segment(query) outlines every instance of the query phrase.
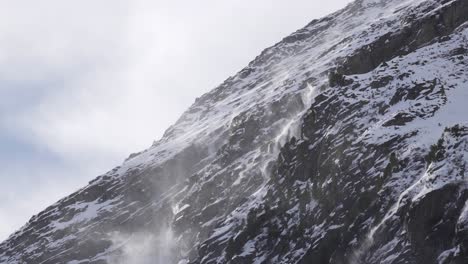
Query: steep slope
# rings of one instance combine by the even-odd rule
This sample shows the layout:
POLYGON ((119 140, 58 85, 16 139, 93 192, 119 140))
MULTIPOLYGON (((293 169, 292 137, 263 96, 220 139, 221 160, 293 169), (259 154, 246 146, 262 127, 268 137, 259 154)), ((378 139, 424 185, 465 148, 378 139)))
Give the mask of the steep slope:
POLYGON ((466 167, 468 160, 468 68, 468 2, 463 0, 359 0, 332 15, 316 20, 265 51, 240 72, 197 100, 165 134, 147 150, 132 155, 120 166, 94 180, 87 186, 36 215, 21 229, 0 245, 0 263, 372 263, 468 263, 468 174, 466 167))

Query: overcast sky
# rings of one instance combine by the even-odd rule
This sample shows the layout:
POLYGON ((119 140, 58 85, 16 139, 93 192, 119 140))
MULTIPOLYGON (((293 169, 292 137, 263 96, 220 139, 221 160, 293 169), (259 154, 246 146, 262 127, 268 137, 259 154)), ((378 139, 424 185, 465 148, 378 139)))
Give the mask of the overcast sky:
POLYGON ((22 226, 32 216, 64 196, 85 185, 90 180, 122 162, 129 154, 146 148, 164 132, 195 99, 241 69, 265 48, 272 45, 315 18, 321 17, 346 5, 351 0, 230 0, 167 1, 133 0, 88 0, 74 1, 52 0, 17 0, 3 1, 0 10, 0 241, 22 226))

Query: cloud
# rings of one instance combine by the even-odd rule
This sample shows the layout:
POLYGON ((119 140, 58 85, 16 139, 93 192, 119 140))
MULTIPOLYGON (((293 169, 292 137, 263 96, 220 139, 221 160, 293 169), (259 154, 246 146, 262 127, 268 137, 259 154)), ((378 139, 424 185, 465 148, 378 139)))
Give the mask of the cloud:
POLYGON ((8 142, 8 147, 0 150, 1 164, 9 164, 9 169, 0 170, 1 192, 8 193, 8 199, 0 201, 0 219, 7 219, 11 224, 0 225, 0 237, 18 227, 31 215, 43 209, 46 205, 83 185, 92 178, 118 164, 129 154, 147 147, 164 132, 197 97, 213 88, 229 76, 234 74, 264 49, 315 18, 343 6, 347 0, 331 0, 326 2, 300 0, 218 1, 214 0, 192 1, 106 0, 96 1, 86 0, 73 2, 56 0, 33 1, 17 0, 2 6, 0 10, 0 142, 8 142), (23 180, 21 184, 14 183, 17 176, 23 180), (21 212, 13 210, 18 204, 21 212), (41 184, 35 185, 39 178, 41 184))

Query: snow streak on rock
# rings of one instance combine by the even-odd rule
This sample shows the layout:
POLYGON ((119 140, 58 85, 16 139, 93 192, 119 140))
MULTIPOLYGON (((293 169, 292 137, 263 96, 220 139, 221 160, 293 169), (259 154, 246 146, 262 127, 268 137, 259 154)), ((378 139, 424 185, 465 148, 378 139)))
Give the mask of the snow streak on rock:
POLYGON ((0 263, 372 263, 468 263, 468 174, 466 168, 468 160, 468 124, 466 103, 468 99, 468 1, 462 0, 358 0, 330 16, 314 21, 266 50, 240 72, 197 100, 167 132, 147 150, 133 154, 120 166, 99 177, 77 192, 59 201, 31 219, 25 226, 0 245, 0 263))

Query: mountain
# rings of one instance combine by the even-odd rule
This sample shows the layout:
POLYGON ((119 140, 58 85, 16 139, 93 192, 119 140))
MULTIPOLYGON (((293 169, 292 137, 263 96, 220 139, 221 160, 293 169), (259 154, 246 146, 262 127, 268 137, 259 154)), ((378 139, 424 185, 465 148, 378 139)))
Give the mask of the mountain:
POLYGON ((0 263, 176 263, 180 264, 223 263, 350 263, 428 263, 459 264, 468 262, 468 0, 357 0, 341 10, 311 23, 264 51, 240 72, 197 100, 163 136, 145 151, 130 155, 122 165, 93 180, 85 187, 52 205, 34 217, 21 229, 0 244, 0 263))

